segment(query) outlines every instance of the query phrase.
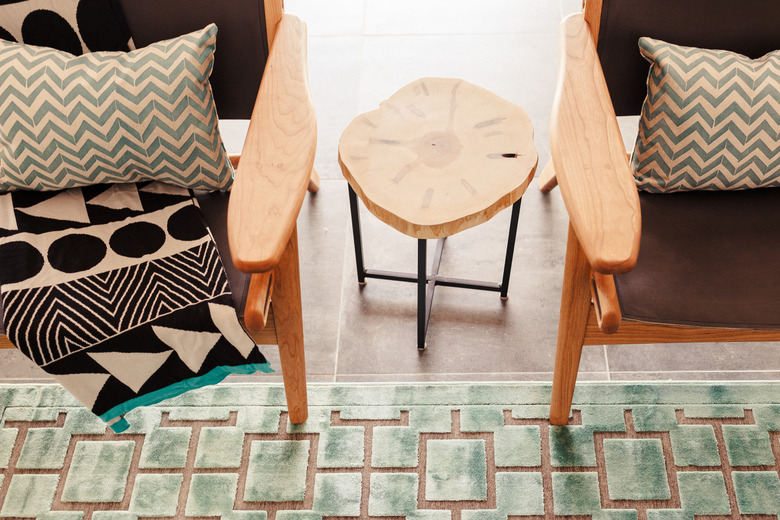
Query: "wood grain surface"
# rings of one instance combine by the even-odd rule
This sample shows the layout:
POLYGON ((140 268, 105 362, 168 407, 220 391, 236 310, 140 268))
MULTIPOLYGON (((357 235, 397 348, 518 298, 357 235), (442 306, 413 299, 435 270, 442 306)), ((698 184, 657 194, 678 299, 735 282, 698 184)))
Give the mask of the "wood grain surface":
POLYGON ((279 262, 293 229, 311 178, 316 144, 316 121, 310 93, 306 60, 306 25, 295 16, 285 14, 278 26, 259 91, 232 191, 228 212, 228 234, 231 253, 235 266, 243 272, 264 272, 273 269, 279 262))
POLYGON ((358 116, 343 132, 339 147, 339 160, 345 177, 369 210, 381 220, 407 235, 417 238, 437 238, 451 235, 484 222, 519 199, 533 177, 538 160, 533 140, 533 129, 530 119, 523 109, 482 88, 459 79, 423 78, 404 87, 380 105, 380 109, 358 116))
POLYGON ((641 233, 641 214, 636 186, 628 164, 625 148, 589 27, 580 13, 570 16, 563 21, 560 34, 561 52, 561 65, 551 124, 551 150, 555 174, 572 224, 590 265, 598 272, 616 274, 630 271, 636 263, 641 233))

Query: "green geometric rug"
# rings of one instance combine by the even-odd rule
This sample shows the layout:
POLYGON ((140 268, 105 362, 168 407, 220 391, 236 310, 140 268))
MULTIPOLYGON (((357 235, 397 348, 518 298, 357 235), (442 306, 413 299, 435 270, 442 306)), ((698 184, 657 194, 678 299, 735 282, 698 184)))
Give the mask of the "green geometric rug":
POLYGON ((304 425, 288 425, 281 385, 253 384, 218 384, 127 415, 132 428, 121 434, 106 433, 106 427, 57 386, 0 385, 0 517, 70 520, 131 520, 147 518, 218 518, 241 520, 318 520, 334 518, 365 518, 429 520, 494 520, 551 518, 621 520, 777 519, 780 512, 780 383, 656 383, 650 384, 578 383, 570 426, 552 428, 547 420, 550 386, 532 383, 362 384, 311 384, 309 388, 310 417, 304 425))

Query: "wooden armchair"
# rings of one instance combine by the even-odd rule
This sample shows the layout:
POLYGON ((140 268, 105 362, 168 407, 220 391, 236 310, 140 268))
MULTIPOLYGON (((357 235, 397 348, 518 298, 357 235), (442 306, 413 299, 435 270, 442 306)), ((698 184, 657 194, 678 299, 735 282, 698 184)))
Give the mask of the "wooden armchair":
POLYGON ((693 192, 657 195, 637 192, 615 115, 638 115, 645 96, 648 65, 637 52, 638 37, 649 36, 682 45, 730 50, 755 58, 780 47, 780 34, 775 23, 780 17, 780 4, 773 0, 744 2, 659 0, 642 2, 626 0, 586 0, 583 13, 570 16, 560 26, 560 76, 552 114, 551 141, 552 161, 539 180, 543 192, 559 186, 570 218, 549 420, 554 424, 567 424, 583 345, 747 341, 780 341, 780 234, 777 229, 780 188, 724 192, 693 192))
MULTIPOLYGON (((296 220, 308 187, 311 192, 317 191, 319 180, 313 166, 316 144, 316 121, 309 90, 306 57, 306 26, 299 18, 283 13, 282 0, 238 0, 225 3, 208 0, 120 0, 120 4, 136 47, 178 36, 216 22, 219 31, 214 70, 210 78, 220 119, 251 119, 242 154, 229 157, 238 171, 231 192, 200 193, 198 197, 202 212, 211 229, 223 260, 240 317, 246 329, 258 344, 278 344, 290 420, 294 423, 304 423, 308 414, 296 220)), ((1 347, 14 346, 3 335, 1 347)))

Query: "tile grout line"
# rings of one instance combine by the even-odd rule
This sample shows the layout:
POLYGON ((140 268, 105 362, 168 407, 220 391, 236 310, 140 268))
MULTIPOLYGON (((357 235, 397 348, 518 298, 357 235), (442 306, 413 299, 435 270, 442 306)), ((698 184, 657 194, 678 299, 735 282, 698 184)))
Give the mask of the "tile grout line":
MULTIPOLYGON (((517 371, 515 372, 402 372, 359 372, 340 374, 343 376, 353 376, 357 375, 364 376, 368 375, 387 376, 420 376, 429 375, 433 376, 454 375, 463 375, 474 376, 475 374, 487 376, 498 375, 552 375, 553 371, 531 371, 527 372, 517 371)), ((655 373, 666 373, 670 374, 683 373, 742 373, 746 372, 763 373, 769 373, 773 374, 779 371, 778 370, 679 370, 675 371, 665 370, 625 371, 614 371, 618 373, 648 374, 655 373)), ((587 371, 580 369, 579 374, 606 374, 606 371, 601 370, 587 371)), ((328 374, 311 374, 323 376, 328 374)))
MULTIPOLYGON (((361 36, 365 37, 366 33, 368 14, 368 0, 364 0, 363 3, 363 16, 361 29, 362 33, 361 36)), ((361 57, 362 59, 362 54, 361 57)))
POLYGON ((347 277, 347 271, 352 271, 347 267, 349 264, 349 246, 350 242, 349 238, 352 232, 351 226, 348 220, 345 224, 346 229, 343 248, 342 246, 343 255, 340 298, 338 304, 339 306, 338 323, 336 335, 336 342, 334 356, 334 362, 332 378, 332 383, 337 383, 339 355, 340 353, 342 324, 344 323, 344 306, 347 277))
POLYGON ((605 362, 607 378, 607 381, 612 381, 609 363, 608 357, 607 346, 603 344, 603 350, 605 362))
MULTIPOLYGON (((332 382, 337 384, 338 372, 338 365, 341 342, 341 332, 343 320, 343 313, 344 293, 346 290, 346 274, 348 262, 349 237, 352 230, 348 218, 345 224, 346 230, 343 251, 342 278, 339 306, 339 322, 337 328, 332 382)), ((361 46, 359 62, 360 66, 360 72, 358 76, 357 97, 353 111, 357 116, 363 72, 363 63, 365 56, 366 30, 366 22, 367 18, 368 2, 364 0, 363 5, 363 17, 360 37, 361 41, 361 46)))
MULTIPOLYGON (((525 380, 471 379, 476 373, 454 372, 440 372, 388 373, 375 373, 362 372, 338 374, 341 377, 349 377, 353 376, 392 377, 404 376, 408 377, 429 376, 468 376, 463 381, 473 382, 488 381, 500 381, 551 382, 551 380, 525 380)), ((695 374, 709 374, 740 373, 744 372, 774 374, 778 372, 774 370, 730 371, 713 370, 709 371, 682 370, 680 371, 631 371, 632 374, 695 374)), ((499 375, 505 377, 536 375, 551 378, 553 373, 549 372, 486 372, 479 374, 485 376, 494 376, 499 375)), ((717 379, 692 380, 696 381, 708 381, 713 382, 720 381, 727 382, 740 381, 744 379, 732 379, 715 378, 717 379)), ((605 379, 588 380, 584 382, 619 382, 624 380, 611 378, 605 379)), ((579 374, 596 375, 607 375, 606 371, 580 371, 579 374)), ((668 379, 642 379, 637 382, 650 383, 657 381, 664 381, 668 379)), ((311 374, 309 375, 330 377, 332 374, 311 374)), ((773 379, 757 379, 748 381, 776 381, 773 379)), ((691 379, 672 379, 669 381, 691 381, 691 379)), ((433 382, 437 380, 421 380, 420 382, 433 382)), ((617 375, 624 371, 616 371, 617 375)), ((405 382, 415 382, 410 380, 405 382)))

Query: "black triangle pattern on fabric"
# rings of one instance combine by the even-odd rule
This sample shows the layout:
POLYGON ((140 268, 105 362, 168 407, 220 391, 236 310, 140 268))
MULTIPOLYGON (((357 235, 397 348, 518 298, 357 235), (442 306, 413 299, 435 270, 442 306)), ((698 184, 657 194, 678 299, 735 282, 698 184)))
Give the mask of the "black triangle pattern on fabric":
POLYGON ((11 192, 12 195, 14 208, 19 209, 28 208, 49 199, 56 197, 61 192, 55 191, 30 191, 23 190, 11 192))
POLYGON ((47 372, 52 375, 61 375, 99 373, 108 373, 104 368, 87 355, 87 351, 80 351, 68 356, 62 358, 56 362, 41 367, 47 372))
POLYGON ((97 353, 129 351, 126 345, 132 345, 132 352, 141 353, 158 353, 171 351, 170 347, 161 342, 152 330, 150 326, 144 325, 123 332, 121 336, 108 339, 92 346, 83 352, 97 353))
POLYGON ((96 185, 60 191, 21 191, 11 192, 18 230, 9 231, 0 229, 0 236, 8 236, 19 232, 38 233, 84 228, 90 226, 122 221, 127 218, 153 212, 190 199, 190 194, 181 188, 158 192, 142 190, 154 182, 121 185, 127 189, 133 187, 142 206, 142 210, 109 207, 91 202, 106 192, 115 189, 116 185, 96 185), (65 219, 61 213, 47 217, 32 215, 28 212, 36 206, 41 205, 67 191, 81 190, 85 203, 82 211, 89 217, 89 222, 84 222, 65 219), (174 194, 178 190, 181 194, 174 194))
MULTIPOLYGON (((197 329, 185 328, 194 321, 188 316, 189 312, 185 309, 123 333, 121 337, 113 338, 44 366, 45 370, 54 375, 64 375, 83 373, 112 373, 95 360, 101 354, 121 353, 126 354, 159 354, 170 353, 162 365, 148 376, 138 392, 133 391, 130 387, 121 381, 123 375, 109 377, 93 406, 93 412, 99 415, 130 399, 165 388, 171 385, 194 377, 203 376, 219 367, 232 367, 250 364, 263 364, 268 362, 257 346, 253 347, 248 357, 244 357, 219 331, 212 321, 210 327, 201 323, 196 323, 197 329), (175 351, 162 342, 152 330, 158 326, 180 329, 185 332, 199 332, 219 334, 219 338, 211 348, 197 371, 192 370, 175 351)), ((123 368, 130 372, 139 368, 130 363, 125 363, 123 368)), ((207 307, 209 302, 204 302, 201 306, 207 307)))
POLYGON ((194 200, 189 191, 178 187, 166 186, 162 189, 154 190, 160 187, 160 183, 156 181, 142 182, 136 183, 141 201, 145 212, 149 213, 181 202, 185 200, 194 200))
MULTIPOLYGON (((17 191, 11 193, 13 202, 15 216, 18 228, 17 232, 23 232, 37 234, 49 232, 83 228, 92 225, 88 222, 64 219, 65 212, 52 211, 48 217, 31 214, 35 207, 41 207, 51 200, 64 193, 64 191, 45 192, 37 191, 17 191)), ((86 207, 82 207, 81 211, 86 215, 86 207)))
POLYGON ((224 304, 229 301, 226 294, 221 296, 189 307, 189 312, 185 313, 172 313, 162 316, 154 321, 155 325, 169 328, 195 331, 202 332, 219 332, 210 315, 208 307, 209 302, 224 304))
POLYGON ((126 385, 114 377, 109 377, 97 397, 93 405, 91 411, 97 415, 101 415, 120 403, 126 402, 137 397, 139 395, 126 385))
MULTIPOLYGON (((61 231, 88 227, 91 224, 85 223, 81 223, 58 219, 51 219, 32 216, 19 211, 15 211, 16 218, 20 231, 24 231, 32 233, 39 233, 55 231, 61 231)), ((19 232, 17 231, 11 234, 19 232)))
MULTIPOLYGON (((127 218, 143 214, 143 210, 136 210, 128 208, 112 208, 92 202, 110 190, 114 189, 115 185, 95 185, 84 187, 82 189, 86 203, 86 210, 88 213, 91 224, 103 224, 111 222, 117 222, 127 218)), ((138 195, 134 185, 124 185, 128 187, 132 186, 138 195)))

